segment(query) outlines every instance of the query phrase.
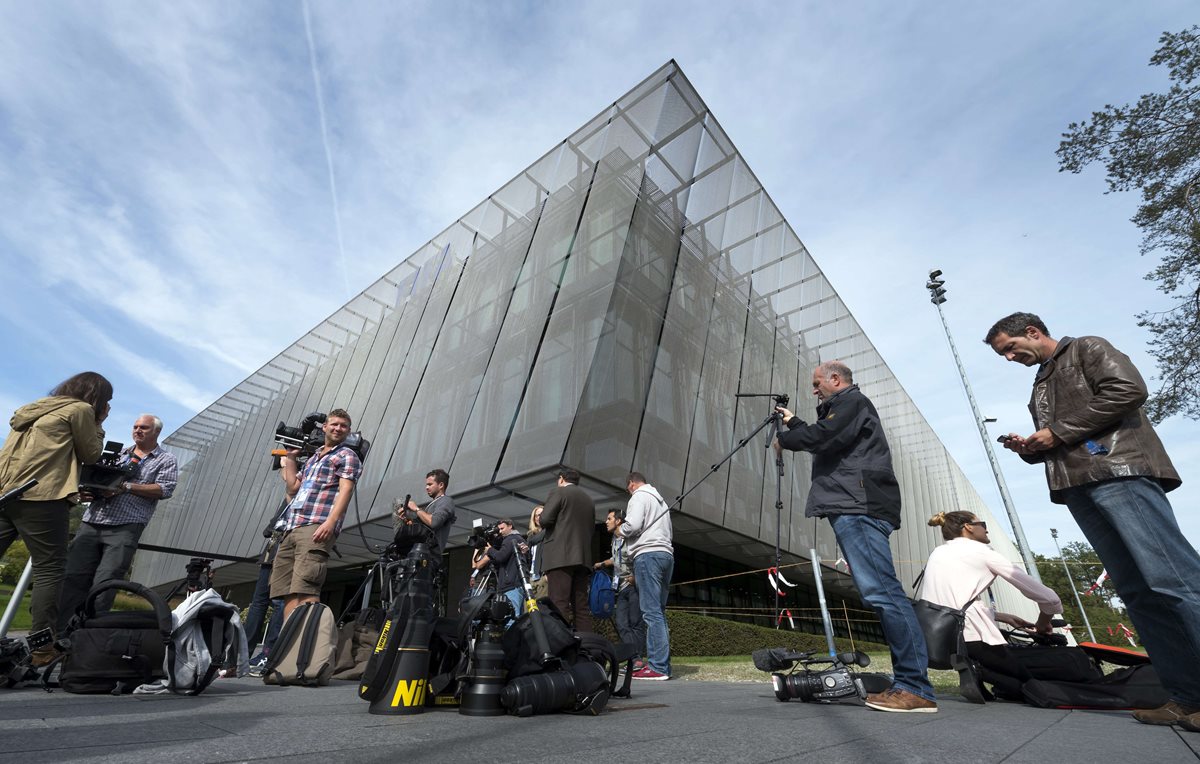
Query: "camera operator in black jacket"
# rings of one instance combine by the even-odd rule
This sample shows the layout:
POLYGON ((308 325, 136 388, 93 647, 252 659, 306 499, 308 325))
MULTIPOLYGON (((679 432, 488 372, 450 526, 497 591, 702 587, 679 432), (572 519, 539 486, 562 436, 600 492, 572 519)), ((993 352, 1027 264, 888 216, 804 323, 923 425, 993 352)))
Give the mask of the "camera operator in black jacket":
POLYGON ((523 596, 519 557, 522 553, 518 547, 526 542, 524 537, 515 530, 511 519, 503 518, 495 522, 500 534, 500 539, 493 539, 479 561, 473 564, 479 570, 491 565, 496 569, 496 592, 507 597, 514 607, 514 612, 518 617, 522 612, 523 596))

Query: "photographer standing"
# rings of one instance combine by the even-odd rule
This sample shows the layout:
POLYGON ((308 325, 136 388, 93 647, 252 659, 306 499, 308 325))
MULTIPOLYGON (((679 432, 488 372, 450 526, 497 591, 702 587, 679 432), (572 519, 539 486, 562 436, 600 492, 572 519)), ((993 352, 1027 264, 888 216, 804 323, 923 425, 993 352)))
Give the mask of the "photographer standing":
MULTIPOLYGON (((0 451, 0 493, 7 492, 35 478, 39 483, 0 511, 0 556, 19 537, 26 543, 33 564, 32 573, 31 632, 58 627, 58 602, 66 566, 70 508, 76 503, 81 463, 93 463, 101 456, 105 436, 101 426, 108 414, 113 391, 109 381, 96 372, 82 372, 62 382, 46 397, 17 409, 10 421, 12 430, 0 451)), ((35 654, 35 662, 42 662, 53 656, 35 654)))
POLYGON ((888 538, 900 525, 901 496, 885 434, 875 405, 854 385, 850 369, 838 360, 820 364, 812 374, 812 391, 819 401, 816 422, 808 425, 782 406, 776 408, 789 429, 779 434, 776 447, 812 453, 812 481, 805 512, 806 517, 827 517, 849 566, 854 583, 862 597, 877 613, 890 649, 895 680, 889 691, 867 695, 866 705, 880 711, 932 713, 938 711, 928 674, 926 641, 912 607, 896 575, 888 538))
POLYGON ((350 432, 351 418, 344 409, 335 409, 328 413, 324 427, 325 444, 306 463, 298 475, 298 449, 288 450, 282 461, 282 475, 290 502, 283 516, 283 536, 272 568, 271 597, 284 599, 284 617, 285 621, 297 606, 309 602, 318 602, 327 571, 329 557, 363 466, 358 454, 343 443, 350 432))
POLYGON ((499 545, 492 541, 474 565, 479 571, 491 564, 496 570, 496 593, 505 595, 513 606, 515 615, 520 616, 523 611, 523 600, 522 581, 519 568, 521 551, 519 547, 525 543, 524 537, 516 531, 511 520, 506 517, 497 521, 497 527, 500 534, 499 545))
POLYGON ((406 507, 397 507, 394 520, 394 528, 399 529, 400 525, 406 522, 420 522, 429 528, 433 533, 436 545, 431 551, 439 559, 446 548, 451 527, 456 520, 456 509, 452 498, 446 492, 450 475, 444 470, 439 468, 426 473, 425 490, 431 501, 427 503, 423 509, 410 499, 406 507))
MULTIPOLYGON (((177 482, 177 458, 162 448, 157 441, 164 424, 155 415, 143 414, 133 423, 132 444, 122 451, 118 460, 120 466, 133 466, 135 470, 128 481, 118 490, 104 492, 102 496, 84 495, 89 504, 69 549, 65 580, 59 604, 59 632, 65 630, 67 624, 94 585, 113 579, 124 580, 128 572, 141 535, 155 510, 158 500, 171 497, 177 482)), ((109 590, 96 599, 97 612, 110 610, 117 591, 109 590)))

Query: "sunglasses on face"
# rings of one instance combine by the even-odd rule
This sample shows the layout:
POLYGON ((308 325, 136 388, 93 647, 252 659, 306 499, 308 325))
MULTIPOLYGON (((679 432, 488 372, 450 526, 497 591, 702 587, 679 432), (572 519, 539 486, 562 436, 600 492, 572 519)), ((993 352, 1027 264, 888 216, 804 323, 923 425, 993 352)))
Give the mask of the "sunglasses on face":
POLYGON ((976 522, 966 523, 969 525, 978 526, 982 528, 986 531, 987 529, 987 523, 983 521, 974 521, 976 522))

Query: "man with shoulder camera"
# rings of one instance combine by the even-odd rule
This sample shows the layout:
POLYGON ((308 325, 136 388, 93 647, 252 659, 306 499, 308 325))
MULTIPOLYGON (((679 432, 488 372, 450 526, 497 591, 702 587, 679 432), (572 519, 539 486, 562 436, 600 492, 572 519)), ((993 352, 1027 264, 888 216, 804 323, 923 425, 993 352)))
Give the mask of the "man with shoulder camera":
POLYGON ((838 543, 849 565, 853 581, 864 601, 876 611, 892 656, 894 683, 888 691, 867 695, 866 706, 881 711, 908 713, 936 713, 937 707, 928 674, 927 644, 911 604, 895 572, 889 538, 901 523, 901 496, 883 426, 875 406, 854 384, 851 370, 838 360, 821 363, 812 374, 812 390, 818 401, 816 422, 808 424, 782 406, 775 408, 789 429, 780 433, 775 447, 812 453, 812 481, 805 512, 806 517, 828 517, 838 543))
POLYGON ((431 550, 438 559, 446 548, 451 527, 456 520, 456 510, 452 497, 446 493, 450 476, 445 470, 438 468, 427 473, 425 481, 425 491, 431 500, 422 508, 410 499, 407 505, 398 507, 394 519, 394 526, 397 530, 401 524, 408 522, 420 522, 432 531, 437 546, 431 550))
MULTIPOLYGON (((91 502, 69 548, 65 581, 59 605, 59 630, 63 630, 94 585, 113 579, 125 580, 140 538, 159 501, 172 495, 177 483, 177 460, 173 454, 164 450, 158 442, 163 426, 162 420, 155 415, 143 414, 134 421, 132 432, 132 444, 121 452, 118 465, 135 467, 130 480, 123 483, 120 489, 81 497, 91 502)), ((96 612, 109 611, 115 598, 116 591, 110 590, 97 597, 96 612)))
POLYGON ((519 616, 523 610, 523 600, 522 581, 519 568, 521 551, 519 547, 525 543, 524 537, 515 530, 511 519, 502 518, 495 523, 501 537, 491 539, 488 546, 473 567, 480 570, 491 565, 496 569, 496 592, 505 596, 513 606, 515 614, 519 616))
POLYGON ((328 412, 324 426, 324 444, 306 461, 302 470, 298 466, 299 449, 289 449, 283 458, 281 473, 290 502, 283 515, 282 536, 272 570, 271 597, 284 599, 284 621, 300 604, 319 601, 328 566, 329 554, 341 529, 347 508, 362 469, 361 458, 344 442, 350 433, 351 416, 342 408, 328 412))

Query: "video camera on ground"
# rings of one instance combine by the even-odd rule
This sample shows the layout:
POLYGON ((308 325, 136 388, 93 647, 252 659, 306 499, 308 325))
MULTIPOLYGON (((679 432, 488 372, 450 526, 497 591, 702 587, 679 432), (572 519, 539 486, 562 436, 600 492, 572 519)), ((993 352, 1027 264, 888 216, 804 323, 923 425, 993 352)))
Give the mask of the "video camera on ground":
MULTIPOLYGON (((272 454, 276 459, 276 469, 278 469, 278 459, 286 455, 287 450, 299 449, 298 461, 303 462, 316 453, 326 442, 323 428, 327 415, 323 412, 311 412, 303 418, 298 426, 289 426, 285 421, 280 421, 275 432, 275 441, 279 448, 273 449, 272 454)), ((357 454, 364 462, 370 449, 370 442, 365 439, 360 431, 354 431, 347 436, 343 443, 357 454)))
POLYGON ((0 686, 11 688, 22 682, 36 680, 39 674, 31 665, 32 652, 53 643, 53 635, 48 627, 23 638, 0 638, 0 686))
POLYGON ((79 484, 79 489, 94 493, 119 490, 124 482, 128 481, 137 473, 137 465, 129 463, 119 464, 123 443, 108 440, 99 459, 95 463, 82 466, 79 484))
POLYGON ((868 667, 870 663, 869 655, 856 651, 840 653, 826 657, 817 657, 814 652, 796 651, 780 647, 754 651, 752 656, 755 666, 762 671, 771 673, 776 698, 783 703, 791 699, 799 699, 803 702, 831 702, 840 698, 855 696, 865 699, 867 692, 861 679, 851 671, 850 666, 868 667), (829 667, 814 671, 813 666, 825 666, 829 667))

